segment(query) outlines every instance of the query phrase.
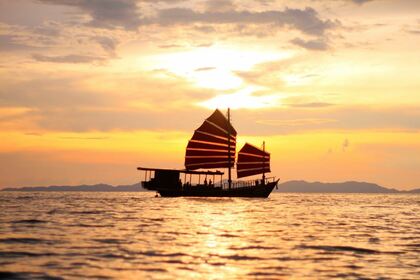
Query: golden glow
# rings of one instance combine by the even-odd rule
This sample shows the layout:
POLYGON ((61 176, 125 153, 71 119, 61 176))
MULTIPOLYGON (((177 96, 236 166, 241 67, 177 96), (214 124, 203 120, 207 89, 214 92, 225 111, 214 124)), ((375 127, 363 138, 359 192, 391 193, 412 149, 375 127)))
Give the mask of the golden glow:
MULTIPOLYGON (((402 182, 409 187, 418 170, 407 166, 418 166, 420 162, 418 157, 410 157, 411 153, 420 154, 419 133, 368 131, 348 131, 346 132, 312 132, 274 136, 252 136, 240 134, 238 138, 238 148, 246 142, 252 143, 258 146, 265 140, 267 150, 272 154, 272 175, 278 176, 284 181, 301 178, 303 171, 307 180, 320 181, 344 181, 350 169, 354 180, 367 181, 374 181, 388 186, 397 186, 402 182), (405 174, 403 178, 396 178, 393 173, 405 174), (392 164, 385 159, 393 158, 392 164), (324 169, 328 167, 328 172, 324 169)), ((83 174, 78 174, 90 183, 94 183, 98 178, 112 182, 117 179, 121 179, 128 183, 132 180, 136 180, 138 175, 135 171, 136 166, 144 166, 174 168, 182 168, 184 159, 186 144, 192 133, 174 131, 160 132, 139 131, 134 133, 120 132, 55 133, 25 134, 18 132, 1 133, 2 142, 0 153, 9 153, 20 152, 28 154, 30 161, 34 160, 34 155, 43 155, 43 160, 50 160, 55 167, 60 166, 65 169, 72 170, 74 165, 92 166, 83 174), (108 164, 114 169, 116 173, 89 174, 94 166, 108 164), (162 163, 162 154, 166 156, 162 163)), ((39 174, 49 177, 49 168, 44 170, 38 170, 39 174)), ((25 171, 29 174, 34 170, 30 169, 25 171)), ((72 178, 68 178, 72 182, 79 182, 72 178)), ((244 127, 235 127, 243 131, 244 127)))
POLYGON ((25 107, 7 107, 5 108, 0 108, 0 117, 11 117, 9 116, 20 115, 28 112, 32 109, 25 107))
POLYGON ((219 95, 211 99, 198 103, 198 105, 208 108, 213 109, 219 108, 220 109, 224 109, 228 108, 235 109, 239 109, 243 108, 248 109, 259 109, 272 107, 276 107, 279 105, 279 101, 280 97, 278 95, 274 95, 254 96, 253 93, 254 92, 253 87, 250 87, 239 91, 235 93, 229 94, 219 95))
POLYGON ((221 90, 233 89, 241 86, 243 82, 235 73, 235 71, 245 71, 257 64, 273 60, 285 59, 291 57, 292 52, 272 52, 254 51, 243 49, 239 46, 222 46, 213 46, 205 48, 197 48, 187 51, 176 52, 159 55, 156 59, 156 68, 161 69, 165 69, 179 76, 184 77, 192 81, 196 86, 206 88, 221 90))
POLYGON ((160 10, 168 7, 194 11, 191 17, 180 19, 174 17, 150 24, 134 18, 96 18, 93 25, 85 23, 99 14, 80 7, 81 3, 55 5, 54 1, 11 1, 0 9, 0 14, 8 15, 0 23, 3 56, 0 62, 0 167, 0 188, 5 186, 77 183, 130 183, 138 181, 135 166, 182 168, 186 144, 194 129, 216 108, 222 109, 231 108, 239 144, 248 139, 257 145, 265 140, 273 158, 272 172, 283 180, 296 179, 327 181, 363 180, 400 188, 418 188, 420 95, 418 2, 410 1, 403 5, 398 1, 366 1, 362 4, 351 1, 331 1, 327 8, 323 1, 306 0, 287 8, 310 12, 316 24, 309 30, 300 16, 290 15, 292 24, 260 21, 257 14, 244 19, 246 13, 282 11, 288 7, 280 2, 235 1, 235 6, 217 7, 227 10, 223 13, 207 11, 206 0, 198 5, 188 1, 149 1, 138 3, 142 16, 157 16, 160 10), (229 19, 216 17, 232 13, 239 17, 229 19), (79 24, 67 24, 80 18, 79 24))

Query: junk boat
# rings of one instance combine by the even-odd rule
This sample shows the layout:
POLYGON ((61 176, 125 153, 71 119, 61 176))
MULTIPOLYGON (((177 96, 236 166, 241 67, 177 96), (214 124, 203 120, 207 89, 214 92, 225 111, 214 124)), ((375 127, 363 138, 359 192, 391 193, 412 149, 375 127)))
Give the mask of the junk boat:
POLYGON ((194 133, 187 146, 185 160, 185 169, 166 169, 138 167, 137 169, 145 172, 145 180, 141 182, 144 189, 153 190, 163 197, 191 196, 198 197, 256 197, 267 198, 280 180, 273 177, 266 177, 265 174, 270 172, 270 154, 265 151, 265 141, 261 149, 246 142, 239 152, 236 165, 237 179, 249 176, 262 174, 262 179, 244 181, 240 180, 232 181, 231 170, 235 164, 237 132, 230 123, 230 108, 227 112, 227 117, 217 109, 215 110, 194 133), (224 172, 217 170, 212 171, 203 169, 216 169, 219 168, 228 168, 228 179, 223 179, 224 172))

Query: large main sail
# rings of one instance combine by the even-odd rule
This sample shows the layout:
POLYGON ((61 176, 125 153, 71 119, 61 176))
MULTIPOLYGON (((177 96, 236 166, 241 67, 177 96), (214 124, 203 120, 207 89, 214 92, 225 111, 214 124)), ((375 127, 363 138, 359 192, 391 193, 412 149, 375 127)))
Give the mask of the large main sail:
POLYGON ((194 133, 186 148, 185 167, 188 170, 193 170, 201 168, 225 168, 234 166, 236 149, 236 137, 237 133, 228 120, 217 108, 216 111, 208 118, 204 122, 194 133), (229 155, 228 151, 230 151, 230 159, 229 155))
POLYGON ((241 178, 243 177, 271 172, 270 167, 270 154, 250 144, 246 143, 238 153, 237 172, 237 178, 241 178))

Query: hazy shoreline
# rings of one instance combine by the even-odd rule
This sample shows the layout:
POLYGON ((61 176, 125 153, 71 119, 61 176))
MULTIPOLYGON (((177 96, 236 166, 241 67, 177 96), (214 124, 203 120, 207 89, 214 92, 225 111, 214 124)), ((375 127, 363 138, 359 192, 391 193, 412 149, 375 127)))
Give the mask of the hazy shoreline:
MULTIPOLYGON (((397 189, 383 187, 379 185, 371 183, 350 181, 346 182, 334 183, 313 182, 299 181, 293 180, 295 181, 287 181, 278 185, 278 189, 275 189, 274 192, 291 193, 376 193, 397 194, 420 193, 420 188, 416 188, 411 190, 395 190, 397 189)), ((39 192, 62 191, 69 192, 67 191, 80 192, 137 192, 148 191, 141 187, 141 183, 136 183, 131 185, 122 185, 114 186, 107 184, 81 185, 71 186, 58 186, 54 185, 50 186, 20 187, 6 188, 0 190, 2 191, 20 191, 39 192)))

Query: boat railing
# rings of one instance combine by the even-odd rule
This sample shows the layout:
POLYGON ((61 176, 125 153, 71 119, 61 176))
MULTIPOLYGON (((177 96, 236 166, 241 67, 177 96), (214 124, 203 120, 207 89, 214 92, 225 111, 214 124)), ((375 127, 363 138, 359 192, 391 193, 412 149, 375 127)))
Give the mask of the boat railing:
MULTIPOLYGON (((229 182, 225 181, 214 183, 209 182, 209 184, 205 183, 191 184, 191 182, 183 182, 179 181, 179 187, 185 188, 198 187, 211 187, 216 188, 229 189, 229 182)), ((262 185, 263 179, 255 179, 253 180, 233 180, 231 184, 231 189, 240 188, 251 188, 257 186, 262 185)), ((142 187, 146 189, 154 190, 157 186, 155 178, 151 177, 147 177, 145 181, 141 181, 142 187)), ((276 178, 274 177, 266 177, 264 180, 264 183, 267 184, 271 182, 275 182, 276 178)))
MULTIPOLYGON (((239 180, 235 181, 233 180, 231 184, 231 188, 235 188, 254 187, 258 185, 261 185, 263 181, 263 179, 257 179, 253 180, 239 180)), ((275 182, 275 177, 267 177, 266 179, 265 177, 264 183, 267 184, 271 182, 275 182)), ((220 184, 223 189, 228 189, 229 187, 229 183, 227 182, 224 182, 220 184)))

